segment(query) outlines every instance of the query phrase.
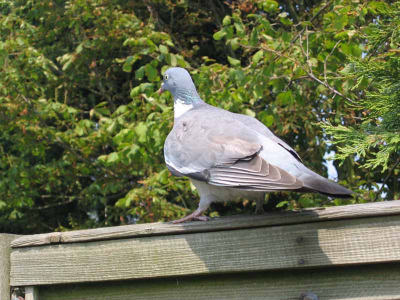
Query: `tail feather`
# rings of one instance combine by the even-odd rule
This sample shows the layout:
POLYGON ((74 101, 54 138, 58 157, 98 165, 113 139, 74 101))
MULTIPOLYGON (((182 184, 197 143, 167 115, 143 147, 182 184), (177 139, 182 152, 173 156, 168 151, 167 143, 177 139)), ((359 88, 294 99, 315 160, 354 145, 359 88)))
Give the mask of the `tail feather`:
POLYGON ((304 187, 312 190, 321 194, 329 197, 344 198, 351 198, 351 196, 354 192, 338 184, 319 175, 313 172, 313 174, 308 174, 300 179, 304 182, 304 187))

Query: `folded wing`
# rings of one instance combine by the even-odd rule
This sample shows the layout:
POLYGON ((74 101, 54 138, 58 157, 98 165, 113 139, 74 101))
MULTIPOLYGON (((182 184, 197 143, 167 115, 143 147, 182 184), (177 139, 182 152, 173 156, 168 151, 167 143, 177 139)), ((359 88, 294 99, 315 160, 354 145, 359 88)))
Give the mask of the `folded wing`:
POLYGON ((209 126, 204 118, 189 115, 176 125, 167 139, 165 147, 165 158, 168 167, 173 174, 179 176, 187 176, 193 179, 204 181, 212 185, 252 191, 270 191, 299 189, 303 187, 303 182, 282 169, 271 164, 258 155, 263 146, 259 143, 257 134, 242 123, 234 120, 220 120, 217 127, 209 126))

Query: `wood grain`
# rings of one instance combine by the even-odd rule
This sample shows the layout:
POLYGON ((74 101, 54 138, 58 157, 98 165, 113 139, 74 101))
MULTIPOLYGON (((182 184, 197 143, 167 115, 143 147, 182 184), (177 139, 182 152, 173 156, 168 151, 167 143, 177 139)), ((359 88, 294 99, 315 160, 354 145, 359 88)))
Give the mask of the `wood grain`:
POLYGON ((39 300, 39 288, 37 287, 28 286, 30 287, 25 287, 25 300, 39 300))
POLYGON ((301 299, 302 294, 313 292, 320 300, 389 300, 400 299, 400 264, 372 266, 364 266, 311 270, 302 270, 279 272, 265 272, 188 277, 184 278, 156 279, 141 281, 127 281, 108 283, 66 285, 62 286, 45 286, 40 288, 41 294, 41 300, 124 300, 174 300, 178 299, 203 300, 237 300, 241 299, 264 300, 274 300, 301 299))
POLYGON ((12 242, 12 247, 16 248, 21 247, 28 247, 53 244, 83 242, 139 237, 162 235, 183 234, 188 234, 200 232, 208 232, 274 226, 289 224, 298 224, 331 220, 350 219, 391 215, 400 215, 400 201, 388 201, 385 202, 361 204, 295 211, 279 212, 268 213, 264 215, 243 215, 228 217, 217 218, 207 222, 191 222, 183 224, 155 223, 113 227, 57 233, 35 235, 22 237, 12 242))
POLYGON ((13 240, 19 237, 18 235, 4 234, 0 234, 0 299, 9 299, 11 294, 10 289, 10 254, 11 250, 10 245, 13 240))
POLYGON ((15 248, 11 255, 11 285, 17 286, 132 279, 204 274, 318 267, 400 261, 400 216, 344 220, 237 230, 160 236, 151 236, 138 239, 124 239, 98 242, 65 244, 26 248, 15 248))

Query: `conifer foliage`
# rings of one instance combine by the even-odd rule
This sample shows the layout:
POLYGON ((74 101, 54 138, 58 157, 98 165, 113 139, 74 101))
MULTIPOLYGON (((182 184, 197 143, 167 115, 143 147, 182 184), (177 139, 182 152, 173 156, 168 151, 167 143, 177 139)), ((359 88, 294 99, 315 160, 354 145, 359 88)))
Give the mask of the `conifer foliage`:
POLYGON ((400 156, 400 48, 400 2, 391 5, 382 2, 374 4, 373 9, 380 11, 380 17, 375 19, 360 32, 365 42, 364 55, 360 58, 352 58, 350 63, 342 70, 342 74, 355 80, 353 89, 359 96, 354 103, 354 109, 361 112, 360 122, 353 126, 322 124, 327 132, 333 136, 333 142, 339 146, 336 158, 343 160, 355 154, 361 158, 366 158, 363 167, 372 170, 377 169, 388 176, 383 184, 387 184, 392 175, 392 185, 398 185, 400 156))

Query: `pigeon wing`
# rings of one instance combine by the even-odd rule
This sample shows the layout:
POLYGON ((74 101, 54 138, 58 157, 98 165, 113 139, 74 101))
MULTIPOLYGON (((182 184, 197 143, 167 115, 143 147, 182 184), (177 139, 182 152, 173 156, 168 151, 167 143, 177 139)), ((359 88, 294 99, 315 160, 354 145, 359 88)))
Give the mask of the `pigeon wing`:
POLYGON ((287 172, 269 163, 258 155, 263 146, 259 143, 257 134, 241 122, 232 118, 223 118, 215 122, 210 122, 210 116, 203 114, 186 113, 184 117, 177 122, 168 137, 164 149, 167 166, 173 175, 182 176, 187 176, 193 179, 204 181, 212 185, 220 186, 253 191, 270 191, 299 189, 304 185, 301 181, 287 172))

